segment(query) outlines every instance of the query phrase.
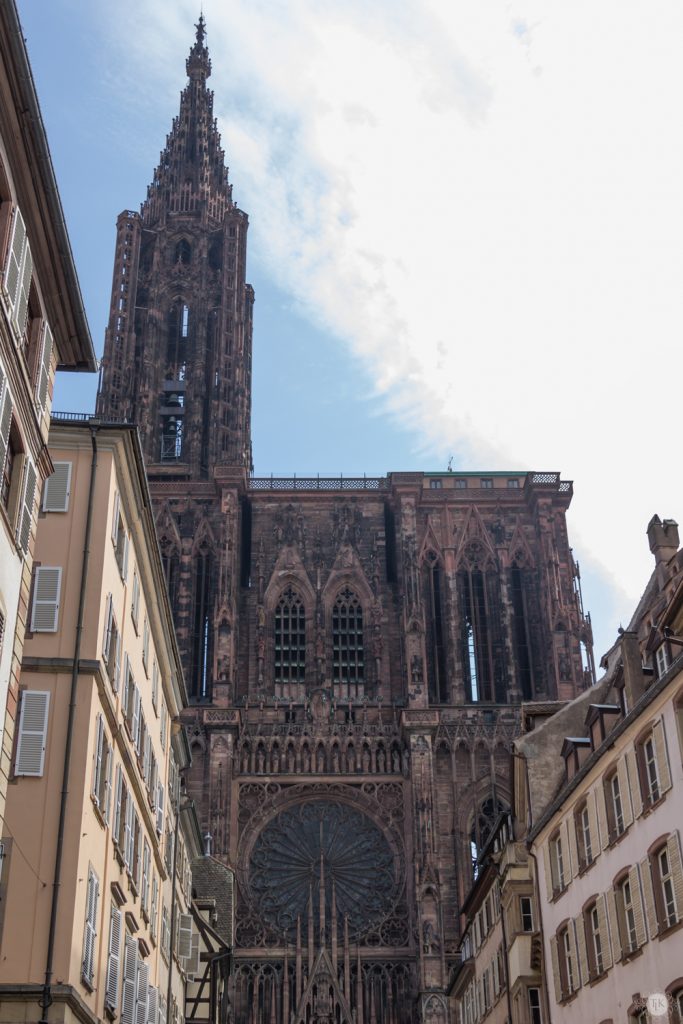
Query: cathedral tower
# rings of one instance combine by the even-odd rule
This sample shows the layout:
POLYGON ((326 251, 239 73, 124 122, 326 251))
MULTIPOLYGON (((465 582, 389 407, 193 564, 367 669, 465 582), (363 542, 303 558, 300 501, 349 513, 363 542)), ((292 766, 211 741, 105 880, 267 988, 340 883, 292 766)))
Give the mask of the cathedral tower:
POLYGON ((460 932, 460 908, 472 881, 473 859, 510 798, 509 747, 520 726, 522 701, 569 699, 593 681, 590 622, 584 614, 565 519, 573 488, 556 473, 392 473, 376 479, 261 479, 250 476, 250 422, 252 290, 245 282, 247 216, 234 205, 206 84, 210 66, 202 18, 187 64, 189 81, 141 212, 119 216, 112 301, 98 405, 99 415, 139 422, 161 548, 192 705, 185 720, 194 757, 188 786, 217 854, 237 869, 234 972, 231 993, 234 1023, 447 1024, 447 983, 460 932))

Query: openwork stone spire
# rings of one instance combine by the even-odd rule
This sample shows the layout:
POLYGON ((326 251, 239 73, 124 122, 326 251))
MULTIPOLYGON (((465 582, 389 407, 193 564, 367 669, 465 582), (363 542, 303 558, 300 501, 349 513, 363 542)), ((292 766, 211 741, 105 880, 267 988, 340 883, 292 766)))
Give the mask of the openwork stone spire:
POLYGON ((210 220, 220 221, 232 204, 232 188, 229 184, 224 152, 213 111, 213 92, 207 88, 206 81, 211 73, 211 62, 205 41, 206 29, 204 18, 201 14, 196 26, 196 38, 185 64, 189 81, 181 95, 179 115, 174 119, 141 211, 145 226, 152 226, 162 221, 167 214, 184 213, 205 214, 210 220))

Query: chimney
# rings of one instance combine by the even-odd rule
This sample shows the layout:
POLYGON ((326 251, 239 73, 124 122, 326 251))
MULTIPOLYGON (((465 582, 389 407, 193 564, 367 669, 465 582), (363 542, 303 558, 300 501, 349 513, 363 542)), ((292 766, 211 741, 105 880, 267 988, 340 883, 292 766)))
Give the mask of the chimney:
POLYGON ((654 515, 648 524, 647 533, 650 549, 655 558, 655 562, 660 590, 667 581, 666 566, 678 550, 680 541, 679 537, 678 524, 672 519, 660 520, 659 515, 654 515))

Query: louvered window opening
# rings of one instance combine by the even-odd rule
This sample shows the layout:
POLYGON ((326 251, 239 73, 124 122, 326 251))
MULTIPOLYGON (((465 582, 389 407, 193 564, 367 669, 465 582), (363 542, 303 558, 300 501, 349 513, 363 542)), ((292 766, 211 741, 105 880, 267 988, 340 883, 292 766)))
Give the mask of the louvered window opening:
POLYGON ((337 597, 333 610, 333 680, 336 685, 349 687, 349 693, 352 687, 356 688, 364 683, 364 646, 362 606, 354 593, 347 588, 337 597))
POLYGON ((299 683, 305 682, 305 608, 299 595, 291 588, 287 588, 277 605, 275 613, 275 669, 274 676, 276 684, 299 683))

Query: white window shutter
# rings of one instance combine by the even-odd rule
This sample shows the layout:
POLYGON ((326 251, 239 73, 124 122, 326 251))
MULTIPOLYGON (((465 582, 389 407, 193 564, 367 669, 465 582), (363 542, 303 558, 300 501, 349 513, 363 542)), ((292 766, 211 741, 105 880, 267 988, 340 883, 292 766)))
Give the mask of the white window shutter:
POLYGON ((149 981, 149 968, 148 964, 139 959, 137 970, 136 1024, 147 1024, 148 999, 149 981))
POLYGON ((12 419, 13 407, 6 376, 0 365, 0 475, 3 472, 6 458, 12 419))
POLYGON ((99 893, 99 881, 91 866, 88 875, 86 898, 86 915, 83 954, 82 969, 83 979, 90 985, 92 985, 94 974, 95 945, 97 933, 97 917, 99 893))
POLYGON ((140 693, 136 685, 134 692, 134 699, 132 717, 132 724, 131 728, 133 745, 137 751, 138 749, 139 736, 140 728, 140 712, 141 702, 140 693))
POLYGON ((41 332, 41 339, 40 360, 38 366, 38 372, 36 384, 36 404, 39 415, 43 413, 45 409, 48 391, 51 360, 53 345, 53 337, 51 329, 47 321, 43 321, 41 332))
POLYGON ((129 537, 126 532, 125 537, 123 556, 122 572, 121 573, 124 583, 127 582, 128 567, 129 551, 129 537))
POLYGON ((133 863, 134 829, 133 825, 134 817, 134 808, 133 801, 129 798, 126 803, 125 837, 124 842, 124 860, 126 865, 131 872, 133 871, 133 863))
POLYGON ((119 517, 120 497, 118 492, 115 492, 114 497, 112 524, 112 540, 115 546, 116 545, 118 538, 119 517))
POLYGON ((106 823, 109 824, 109 818, 111 797, 114 754, 113 746, 107 746, 107 759, 105 785, 105 792, 103 814, 106 823))
POLYGON ((124 667, 123 676, 122 701, 122 710, 124 717, 128 717, 128 712, 129 690, 128 683, 130 670, 129 665, 129 658, 127 653, 124 653, 123 669, 124 667))
POLYGON ((54 462, 54 473, 46 479, 43 493, 42 510, 48 512, 64 512, 68 511, 72 465, 72 462, 54 462))
POLYGON ((163 784, 159 783, 158 788, 157 811, 156 826, 156 830, 159 836, 161 836, 163 831, 164 809, 164 789, 163 784))
POLYGON ((121 634, 117 632, 116 642, 115 663, 115 670, 113 680, 113 689, 114 693, 118 693, 120 678, 120 666, 121 638, 121 634))
POLYGON ((17 526, 16 538, 24 555, 28 553, 32 520, 37 477, 36 471, 30 458, 26 455, 25 459, 20 508, 21 512, 17 526))
POLYGON ((47 733, 50 693, 46 691, 38 691, 24 690, 21 697, 21 709, 14 775, 19 776, 39 777, 43 775, 47 733))
POLYGON ((188 980, 194 980, 200 969, 200 939, 199 932, 192 932, 191 945, 191 950, 190 955, 185 964, 185 970, 188 980))
POLYGON ((15 207, 13 214, 11 241, 9 247, 4 271, 3 284, 3 290, 13 310, 15 306, 20 286, 24 250, 27 240, 25 224, 19 208, 15 207))
POLYGON ((104 741, 104 722, 101 714, 97 714, 96 736, 94 748, 93 763, 92 788, 91 792, 95 802, 99 805, 99 794, 101 774, 104 767, 102 763, 102 756, 104 741))
POLYGON ((15 329, 17 340, 21 341, 26 327, 28 310, 30 288, 33 268, 33 259, 28 241, 25 243, 17 299, 14 311, 13 325, 15 329))
POLYGON ((156 988, 150 985, 148 991, 147 1020, 147 1024, 157 1024, 158 1006, 158 993, 156 988))
POLYGON ((105 663, 109 662, 113 612, 113 599, 111 594, 109 594, 106 601, 105 618, 105 624, 102 648, 102 653, 105 663))
POLYGON ((122 997, 121 1024, 136 1024, 136 1000, 138 947, 135 938, 126 934, 124 950, 123 986, 122 997))
POLYGON ((114 839, 118 842, 120 837, 121 821, 121 812, 122 792, 123 778, 121 765, 118 765, 116 771, 115 784, 114 807, 113 832, 114 839))
POLYGON ((38 566, 35 571, 33 604, 31 622, 31 632, 56 632, 57 628, 59 609, 62 571, 61 567, 54 567, 38 566))
POLYGON ((111 913, 108 956, 105 995, 105 1004, 109 1009, 116 1010, 118 1006, 118 995, 121 959, 121 912, 117 907, 111 906, 111 913))
POLYGON ((192 914, 180 914, 178 920, 178 938, 177 953, 179 957, 185 958, 189 958, 191 953, 192 933, 192 914))

